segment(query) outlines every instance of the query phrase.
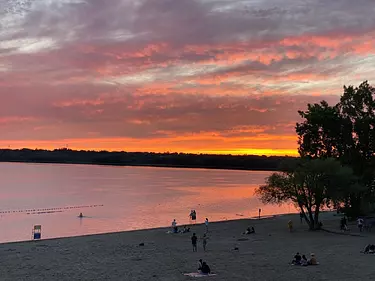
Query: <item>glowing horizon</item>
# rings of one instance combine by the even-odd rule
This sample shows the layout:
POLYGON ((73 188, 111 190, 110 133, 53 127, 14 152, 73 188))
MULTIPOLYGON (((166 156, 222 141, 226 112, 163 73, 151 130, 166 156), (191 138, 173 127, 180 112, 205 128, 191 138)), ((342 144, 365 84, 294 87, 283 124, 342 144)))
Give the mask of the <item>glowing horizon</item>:
POLYGON ((359 85, 363 80, 375 81, 375 22, 373 18, 375 3, 371 0, 363 0, 359 6, 350 0, 335 1, 261 0, 136 0, 87 1, 81 0, 5 0, 5 9, 0 10, 0 146, 54 149, 68 145, 71 149, 161 152, 272 155, 297 155, 297 139, 294 128, 300 120, 297 111, 306 109, 308 103, 314 103, 324 99, 331 103, 338 101, 343 85, 359 85))

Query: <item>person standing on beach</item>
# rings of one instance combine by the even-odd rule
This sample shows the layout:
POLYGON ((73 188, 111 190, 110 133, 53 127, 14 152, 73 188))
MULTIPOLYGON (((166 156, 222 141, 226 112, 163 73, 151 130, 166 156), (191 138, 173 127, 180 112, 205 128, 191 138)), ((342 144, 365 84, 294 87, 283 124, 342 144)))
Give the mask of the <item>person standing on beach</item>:
POLYGON ((361 232, 362 232, 363 226, 363 222, 364 222, 362 218, 358 218, 357 220, 357 224, 360 231, 361 232))
POLYGON ((203 247, 204 251, 206 251, 206 247, 208 238, 206 235, 207 234, 204 234, 202 239, 203 241, 203 247))
POLYGON ((208 233, 208 226, 209 222, 207 217, 205 220, 206 233, 208 233))
POLYGON ((302 225, 303 221, 304 216, 302 210, 300 213, 300 222, 302 225))
POLYGON ((197 252, 197 239, 198 239, 195 233, 193 233, 193 236, 191 238, 193 248, 193 252, 197 252))
POLYGON ((191 212, 189 216, 193 223, 194 222, 195 224, 196 218, 197 215, 195 210, 191 210, 191 212))
POLYGON ((173 233, 177 233, 178 231, 176 220, 175 218, 172 223, 172 227, 173 233))
POLYGON ((291 233, 293 230, 293 224, 292 220, 289 220, 288 223, 288 228, 291 233))

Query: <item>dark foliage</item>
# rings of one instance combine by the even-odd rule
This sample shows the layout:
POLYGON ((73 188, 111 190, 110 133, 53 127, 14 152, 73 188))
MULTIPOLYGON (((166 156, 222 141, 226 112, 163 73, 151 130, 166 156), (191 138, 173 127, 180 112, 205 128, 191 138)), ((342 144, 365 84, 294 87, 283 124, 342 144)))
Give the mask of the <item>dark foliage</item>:
POLYGON ((338 159, 343 165, 347 165, 351 167, 356 175, 360 178, 361 186, 365 186, 366 190, 360 190, 352 192, 346 196, 345 204, 353 215, 360 215, 367 209, 371 208, 372 203, 375 202, 375 89, 366 81, 356 87, 350 86, 344 88, 344 92, 339 101, 336 105, 330 106, 325 100, 318 104, 308 104, 307 111, 299 111, 300 116, 305 120, 295 126, 299 139, 299 152, 302 157, 317 159, 315 158, 323 159, 331 157, 338 159))
POLYGON ((0 162, 24 162, 47 163, 85 164, 111 165, 128 166, 149 166, 172 167, 199 168, 226 169, 253 170, 266 170, 275 171, 282 160, 293 157, 261 156, 250 155, 246 156, 222 155, 196 154, 172 153, 124 152, 92 151, 77 151, 63 148, 51 151, 38 149, 34 150, 28 149, 14 150, 6 149, 0 150, 0 162))

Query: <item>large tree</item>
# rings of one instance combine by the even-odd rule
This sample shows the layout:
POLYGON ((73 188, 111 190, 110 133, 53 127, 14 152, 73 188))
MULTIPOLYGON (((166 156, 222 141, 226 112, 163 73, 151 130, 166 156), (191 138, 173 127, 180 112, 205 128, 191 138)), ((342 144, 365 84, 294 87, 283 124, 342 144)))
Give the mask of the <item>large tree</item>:
POLYGON ((336 201, 341 201, 344 195, 352 189, 356 187, 356 179, 351 168, 342 166, 339 161, 332 158, 326 159, 316 159, 314 160, 300 159, 285 163, 280 169, 282 171, 274 173, 266 179, 266 184, 259 187, 256 191, 263 203, 270 204, 281 204, 287 202, 293 202, 301 210, 310 230, 320 229, 319 218, 319 214, 323 206, 328 206, 336 201))
POLYGON ((344 92, 337 104, 333 106, 329 106, 327 102, 323 101, 319 104, 308 104, 307 111, 299 111, 300 115, 304 120, 296 125, 296 131, 298 135, 299 152, 302 157, 323 159, 329 157, 333 157, 339 159, 342 164, 351 166, 354 172, 361 180, 361 184, 367 187, 367 191, 354 191, 346 195, 346 203, 354 214, 361 214, 361 207, 365 197, 368 201, 374 196, 375 161, 375 88, 371 86, 365 81, 357 87, 349 86, 344 88, 344 92))

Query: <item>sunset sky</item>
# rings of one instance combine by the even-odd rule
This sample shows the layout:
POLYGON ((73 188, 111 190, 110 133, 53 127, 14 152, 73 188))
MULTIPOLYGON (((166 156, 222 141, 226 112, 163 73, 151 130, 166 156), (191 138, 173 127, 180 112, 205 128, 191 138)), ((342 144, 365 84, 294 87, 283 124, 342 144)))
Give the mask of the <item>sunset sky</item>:
POLYGON ((239 154, 296 155, 295 123, 299 121, 297 110, 306 108, 307 103, 325 99, 332 103, 337 101, 344 84, 358 85, 363 80, 375 81, 375 0, 92 0, 0 0, 0 147, 58 148, 65 146, 74 149, 227 153, 239 154))

